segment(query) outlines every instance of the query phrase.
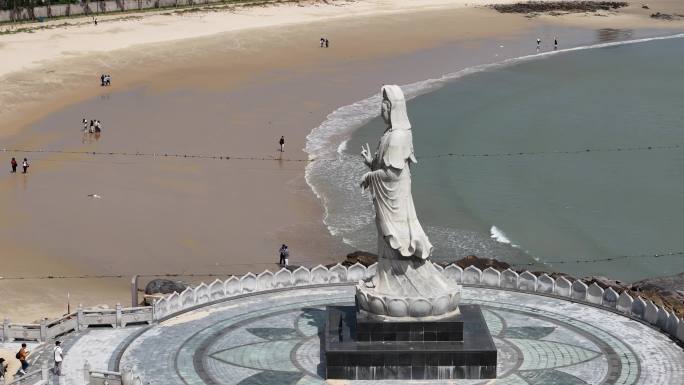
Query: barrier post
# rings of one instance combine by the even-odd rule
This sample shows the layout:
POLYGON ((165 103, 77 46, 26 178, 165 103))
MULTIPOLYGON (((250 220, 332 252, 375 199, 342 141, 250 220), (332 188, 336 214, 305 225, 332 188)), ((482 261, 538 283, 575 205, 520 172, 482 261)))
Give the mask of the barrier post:
POLYGON ((13 339, 10 336, 10 320, 6 318, 3 321, 3 341, 1 342, 12 342, 13 339))
POLYGON ((44 380, 49 380, 48 366, 47 362, 43 362, 41 366, 41 379, 44 380))
POLYGON ((79 330, 79 331, 84 328, 85 321, 83 311, 82 304, 79 304, 77 311, 77 330, 79 330))
POLYGON ((115 308, 116 310, 116 321, 115 325, 117 328, 122 326, 122 307, 120 303, 117 303, 115 308))
POLYGON ((44 319, 40 321, 40 341, 43 342, 47 341, 47 321, 44 319))
POLYGON ((90 373, 91 367, 88 361, 86 360, 84 364, 84 383, 87 385, 89 385, 91 381, 90 380, 90 373))
POLYGON ((137 274, 132 277, 131 282, 131 306, 133 307, 137 307, 138 305, 138 282, 139 274, 138 276, 137 274))

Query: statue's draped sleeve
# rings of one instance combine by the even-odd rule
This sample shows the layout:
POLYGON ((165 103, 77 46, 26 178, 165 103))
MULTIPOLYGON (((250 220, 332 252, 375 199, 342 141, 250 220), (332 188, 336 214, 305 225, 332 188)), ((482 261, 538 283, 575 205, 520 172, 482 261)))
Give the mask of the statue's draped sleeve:
POLYGON ((373 170, 369 179, 369 186, 375 202, 378 229, 393 250, 397 250, 404 257, 417 257, 426 260, 430 255, 432 247, 417 218, 411 192, 410 163, 417 163, 413 153, 412 136, 410 130, 388 130, 381 139, 373 163, 373 170))

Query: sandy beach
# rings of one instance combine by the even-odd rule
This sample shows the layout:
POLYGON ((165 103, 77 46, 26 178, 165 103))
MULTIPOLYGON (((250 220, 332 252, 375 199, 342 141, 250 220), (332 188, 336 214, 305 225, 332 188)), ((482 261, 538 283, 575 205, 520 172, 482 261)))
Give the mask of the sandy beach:
MULTIPOLYGON (((277 268, 277 249, 286 242, 292 250, 291 264, 331 263, 352 249, 326 231, 323 207, 304 180, 307 154, 302 151, 308 133, 336 109, 377 92, 383 83, 403 84, 433 77, 465 67, 529 53, 536 35, 548 40, 558 35, 566 46, 593 43, 602 39, 600 31, 636 31, 644 36, 684 31, 684 22, 650 19, 651 12, 684 13, 678 1, 649 2, 650 11, 636 4, 614 13, 527 17, 514 14, 500 14, 484 6, 488 1, 404 0, 346 2, 304 2, 262 7, 228 8, 197 12, 158 11, 137 15, 103 16, 97 28, 84 18, 45 22, 51 28, 0 36, 0 152, 5 149, 3 160, 30 158, 30 173, 0 175, 0 298, 0 317, 23 323, 63 314, 68 306, 129 303, 128 284, 133 274, 233 274, 277 268), (104 129, 99 140, 80 133, 82 118, 102 120, 104 129), (100 88, 99 75, 111 73, 114 85, 100 88), (317 45, 321 35, 330 38, 331 48, 323 49, 317 45), (77 153, 22 152, 15 149, 72 151, 77 153), (279 136, 286 136, 285 153, 276 150, 279 136), (83 152, 108 153, 90 156, 83 152), (210 158, 184 157, 199 154, 210 158)), ((192 281, 211 277, 188 277, 192 281)))

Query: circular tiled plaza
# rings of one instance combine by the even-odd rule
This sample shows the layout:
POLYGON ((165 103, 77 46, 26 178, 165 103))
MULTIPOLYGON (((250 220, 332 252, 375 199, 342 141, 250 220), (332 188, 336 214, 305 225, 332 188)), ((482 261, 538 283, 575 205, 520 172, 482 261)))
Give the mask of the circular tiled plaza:
MULTIPOLYGON (((180 384, 293 385, 324 384, 320 335, 324 322, 326 305, 353 304, 354 286, 329 286, 316 288, 296 288, 241 297, 188 312, 151 327, 130 341, 122 355, 121 366, 134 365, 141 375, 167 385, 180 384)), ((463 303, 480 305, 498 350, 498 378, 494 380, 454 380, 441 382, 447 384, 550 384, 563 385, 586 384, 629 384, 668 385, 684 383, 684 351, 663 334, 642 323, 609 311, 556 298, 518 292, 476 287, 463 287, 463 303)), ((382 383, 401 383, 401 381, 388 381, 382 383)))

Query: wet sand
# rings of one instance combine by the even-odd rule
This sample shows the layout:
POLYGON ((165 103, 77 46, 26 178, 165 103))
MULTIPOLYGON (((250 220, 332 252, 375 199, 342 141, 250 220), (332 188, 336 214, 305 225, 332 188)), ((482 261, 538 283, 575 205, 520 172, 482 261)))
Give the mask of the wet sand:
MULTIPOLYGON (((621 28, 631 23, 633 15, 596 25, 577 26, 572 20, 531 20, 518 15, 502 15, 484 8, 450 8, 406 13, 386 13, 228 32, 205 37, 130 47, 108 52, 92 52, 42 64, 39 68, 4 75, 0 99, 7 108, 0 129, 1 148, 44 149, 127 153, 108 156, 75 154, 27 153, 32 163, 29 174, 0 176, 0 257, 2 264, 0 290, 3 301, 0 317, 29 322, 45 316, 54 317, 65 312, 67 291, 72 304, 128 303, 128 283, 132 274, 233 274, 277 268, 277 249, 283 241, 292 247, 291 264, 330 263, 351 250, 329 234, 323 223, 323 208, 304 181, 305 136, 333 110, 377 92, 383 83, 410 83, 473 65, 531 53, 534 37, 563 36, 562 44, 575 45, 602 40, 595 28, 621 28), (79 130, 81 118, 102 120, 104 129, 100 139, 84 138, 79 130), (266 158, 271 160, 207 159, 165 156, 161 154, 187 154, 266 158), (109 275, 123 278, 11 279, 7 278, 109 275), (99 88, 99 74, 112 73, 114 86, 99 88), (277 138, 286 135, 286 153, 277 152, 277 138), (331 49, 318 48, 320 35, 330 38, 331 49), (159 154, 155 157, 134 155, 139 152, 159 154)), ((24 152, 6 153, 5 158, 24 158, 24 152)))

